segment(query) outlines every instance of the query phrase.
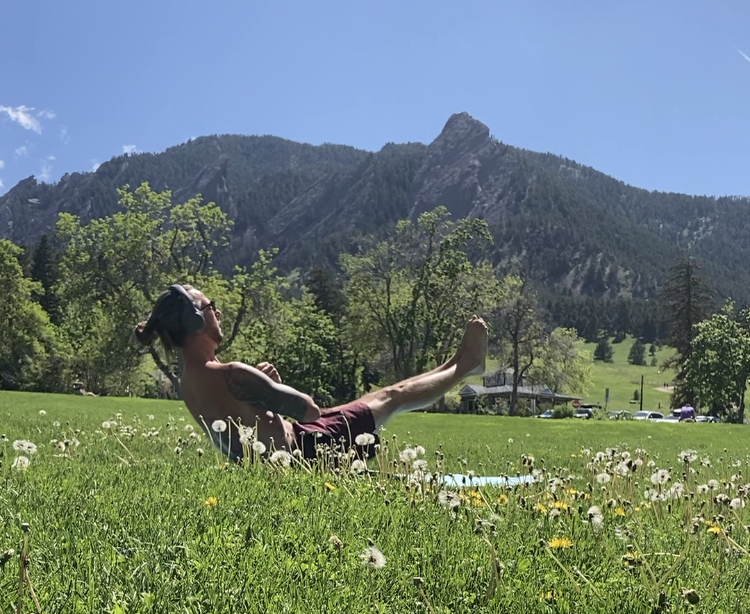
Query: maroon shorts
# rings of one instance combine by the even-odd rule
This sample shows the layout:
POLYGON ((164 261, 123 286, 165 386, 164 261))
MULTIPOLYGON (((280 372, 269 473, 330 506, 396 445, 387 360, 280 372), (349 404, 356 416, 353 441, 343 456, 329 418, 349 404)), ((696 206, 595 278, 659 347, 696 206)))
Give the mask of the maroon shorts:
POLYGON ((315 459, 317 455, 316 447, 320 445, 333 446, 343 446, 345 451, 354 446, 361 458, 369 458, 375 455, 375 445, 379 444, 379 437, 374 434, 375 428, 375 422, 371 409, 367 404, 360 401, 356 401, 344 405, 322 411, 319 419, 313 422, 303 423, 296 422, 292 425, 295 433, 298 445, 306 459, 315 459), (374 443, 362 446, 356 444, 355 440, 358 435, 367 433, 373 434, 375 439, 374 443))

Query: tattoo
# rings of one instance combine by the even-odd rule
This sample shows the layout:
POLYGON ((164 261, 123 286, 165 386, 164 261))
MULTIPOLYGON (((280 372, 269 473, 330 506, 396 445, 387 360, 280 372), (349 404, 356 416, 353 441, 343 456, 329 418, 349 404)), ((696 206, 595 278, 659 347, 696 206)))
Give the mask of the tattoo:
POLYGON ((308 404, 304 398, 289 388, 290 392, 282 390, 250 371, 242 368, 232 368, 224 370, 224 376, 228 390, 236 399, 247 402, 260 409, 267 410, 299 420, 303 418, 306 412, 308 404))

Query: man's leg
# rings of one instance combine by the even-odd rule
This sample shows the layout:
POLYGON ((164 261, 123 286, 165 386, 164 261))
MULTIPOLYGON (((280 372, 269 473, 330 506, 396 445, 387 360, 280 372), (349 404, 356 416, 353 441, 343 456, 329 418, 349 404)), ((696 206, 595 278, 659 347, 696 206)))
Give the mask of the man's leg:
POLYGON ((487 348, 487 330, 483 319, 474 317, 469 322, 458 350, 452 359, 443 365, 427 373, 413 377, 364 396, 360 400, 369 406, 375 420, 376 428, 380 428, 392 416, 398 413, 427 407, 438 400, 468 375, 480 374, 484 371, 487 348))

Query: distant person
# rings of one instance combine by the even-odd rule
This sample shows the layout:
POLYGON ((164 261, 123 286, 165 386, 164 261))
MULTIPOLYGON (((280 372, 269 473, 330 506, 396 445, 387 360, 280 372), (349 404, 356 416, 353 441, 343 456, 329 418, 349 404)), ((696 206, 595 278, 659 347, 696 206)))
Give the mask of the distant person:
POLYGON ((98 396, 94 393, 86 390, 83 383, 79 381, 73 383, 73 389, 75 394, 83 396, 98 396))
MULTIPOLYGON (((358 435, 375 432, 397 413, 424 408, 434 403, 467 376, 484 373, 487 345, 487 329, 483 319, 476 317, 470 319, 457 352, 449 361, 429 372, 370 393, 345 405, 321 411, 310 396, 283 384, 275 366, 263 361, 255 367, 238 362, 222 363, 214 355, 223 337, 220 326, 221 312, 203 293, 190 286, 173 285, 158 298, 147 321, 138 323, 134 334, 141 344, 149 346, 158 335, 167 353, 176 348, 181 354, 184 369, 179 381, 184 402, 193 417, 217 446, 234 460, 242 459, 243 451, 236 427, 218 434, 210 427, 217 419, 257 428, 257 438, 270 451, 283 448, 289 452, 299 449, 306 459, 315 459, 317 444, 337 444, 342 437, 347 447, 353 446, 358 435), (293 418, 295 422, 284 420, 282 416, 293 418)), ((370 444, 362 453, 374 455, 374 445, 370 444)))
POLYGON ((695 422, 695 415, 696 417, 695 409, 689 404, 682 406, 680 411, 680 415, 679 422, 695 422))

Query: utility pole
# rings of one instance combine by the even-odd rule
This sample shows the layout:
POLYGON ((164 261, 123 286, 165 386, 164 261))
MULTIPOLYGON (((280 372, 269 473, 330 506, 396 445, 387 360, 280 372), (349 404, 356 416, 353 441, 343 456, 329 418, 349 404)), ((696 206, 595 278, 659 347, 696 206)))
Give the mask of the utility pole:
POLYGON ((645 376, 641 375, 640 390, 640 411, 643 411, 643 389, 644 377, 645 376))

